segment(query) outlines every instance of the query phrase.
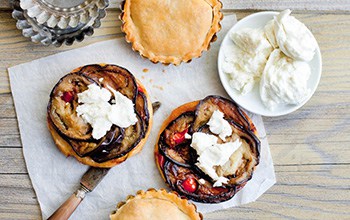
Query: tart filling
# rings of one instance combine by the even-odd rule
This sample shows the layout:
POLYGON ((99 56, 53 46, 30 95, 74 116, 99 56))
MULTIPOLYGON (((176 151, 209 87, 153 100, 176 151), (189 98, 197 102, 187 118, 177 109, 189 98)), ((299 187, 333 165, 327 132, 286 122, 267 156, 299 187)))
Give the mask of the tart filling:
POLYGON ((73 149, 76 157, 84 158, 88 157, 95 163, 101 163, 125 156, 136 147, 145 136, 149 129, 151 113, 149 111, 149 104, 145 92, 137 82, 133 75, 125 69, 114 65, 89 65, 78 69, 60 79, 52 91, 50 96, 50 100, 47 108, 49 128, 54 127, 54 138, 57 145, 64 141, 73 149), (57 135, 59 135, 60 141, 57 140, 57 135))
POLYGON ((113 212, 110 216, 110 220, 138 220, 151 219, 156 220, 160 219, 187 220, 198 220, 203 219, 202 215, 196 211, 196 207, 185 199, 181 199, 177 194, 173 193, 169 193, 162 189, 157 191, 153 189, 151 189, 145 192, 143 191, 138 191, 136 196, 129 196, 127 200, 118 204, 117 210, 113 212))
POLYGON ((123 12, 120 17, 123 22, 122 30, 126 33, 126 40, 132 44, 132 48, 143 56, 148 58, 155 63, 160 62, 166 64, 172 63, 176 65, 180 64, 182 61, 187 62, 195 57, 199 57, 203 51, 208 49, 210 42, 216 39, 215 35, 221 28, 219 23, 222 18, 221 10, 222 4, 217 0, 175 0, 171 1, 153 0, 144 1, 138 0, 125 0, 122 6, 123 12))
POLYGON ((176 109, 164 124, 155 150, 156 162, 162 175, 171 188, 182 195, 199 202, 214 203, 225 201, 233 197, 237 191, 241 189, 252 176, 255 168, 259 162, 260 141, 256 136, 256 129, 246 114, 233 102, 218 96, 209 96, 199 102, 186 104, 176 109))

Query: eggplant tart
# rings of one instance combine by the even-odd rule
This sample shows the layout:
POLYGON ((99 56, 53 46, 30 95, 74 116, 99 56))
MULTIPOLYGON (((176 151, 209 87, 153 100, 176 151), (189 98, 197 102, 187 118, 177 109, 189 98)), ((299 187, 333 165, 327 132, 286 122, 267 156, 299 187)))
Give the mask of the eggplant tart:
POLYGON ((175 220, 202 220, 203 218, 202 214, 197 212, 196 207, 194 204, 188 202, 188 200, 180 198, 176 192, 167 192, 163 189, 158 190, 152 189, 145 191, 139 190, 135 196, 128 196, 127 201, 121 202, 117 205, 117 210, 113 212, 110 216, 110 220, 144 220, 148 219, 157 220, 164 220, 168 219, 175 220))
POLYGON ((164 64, 171 64, 178 65, 182 62, 189 62, 193 58, 200 57, 203 51, 208 50, 211 42, 216 41, 216 33, 221 29, 220 22, 223 16, 221 12, 222 5, 219 0, 173 0, 169 1, 159 0, 125 0, 122 4, 122 13, 120 17, 123 23, 122 30, 126 35, 126 41, 132 44, 132 49, 139 52, 141 56, 146 57, 154 63, 160 62, 164 64))
POLYGON ((158 141, 155 147, 155 158, 157 166, 165 182, 175 191, 181 195, 198 202, 207 203, 219 203, 230 199, 251 179, 254 171, 259 162, 260 146, 256 128, 249 117, 234 102, 219 96, 209 96, 202 100, 191 102, 183 105, 174 110, 168 118, 166 119, 161 128, 158 141), (198 167, 198 155, 191 143, 194 133, 198 132, 218 136, 217 140, 222 141, 219 136, 211 132, 207 124, 215 111, 223 112, 223 118, 231 128, 232 132, 226 137, 226 141, 240 140, 241 144, 239 148, 232 154, 228 155, 229 169, 224 171, 222 167, 214 167, 216 173, 220 173, 228 182, 215 187, 215 181, 211 177, 198 167))
MULTIPOLYGON (((90 166, 107 168, 112 167, 124 161, 129 157, 139 152, 142 148, 150 132, 153 114, 150 100, 145 88, 128 70, 115 65, 106 64, 82 66, 74 70, 60 79, 51 92, 49 102, 47 108, 47 122, 49 130, 57 146, 65 156, 72 156, 82 163, 90 166), (92 136, 92 126, 77 114, 78 102, 78 94, 84 92, 90 84, 95 84, 100 88, 113 89, 132 101, 133 105, 133 109, 137 119, 134 125, 124 128, 113 125, 109 131, 102 137, 96 140, 92 136)), ((110 101, 112 104, 115 98, 113 95, 110 101)))

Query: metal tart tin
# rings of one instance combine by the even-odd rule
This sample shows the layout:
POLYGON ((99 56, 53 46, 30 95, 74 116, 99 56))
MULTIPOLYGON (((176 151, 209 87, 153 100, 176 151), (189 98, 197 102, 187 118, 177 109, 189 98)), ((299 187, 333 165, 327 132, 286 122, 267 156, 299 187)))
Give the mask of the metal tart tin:
POLYGON ((94 28, 100 27, 102 18, 106 17, 106 8, 109 4, 109 0, 73 0, 69 1, 51 0, 11 0, 10 2, 14 9, 11 16, 17 20, 16 27, 22 31, 23 36, 30 38, 32 42, 41 43, 45 45, 54 45, 58 47, 64 43, 67 45, 72 45, 75 40, 79 42, 85 38, 85 35, 90 36, 94 33, 94 28))

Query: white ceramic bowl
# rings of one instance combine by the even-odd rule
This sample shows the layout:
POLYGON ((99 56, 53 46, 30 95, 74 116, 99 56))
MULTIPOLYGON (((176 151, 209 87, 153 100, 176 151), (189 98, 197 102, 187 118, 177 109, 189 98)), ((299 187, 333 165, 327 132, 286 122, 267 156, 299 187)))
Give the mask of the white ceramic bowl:
POLYGON ((226 35, 221 45, 218 57, 218 68, 220 79, 226 91, 232 99, 245 109, 251 112, 265 116, 279 116, 283 115, 288 114, 298 109, 304 105, 311 97, 314 93, 319 83, 321 75, 322 69, 322 60, 320 50, 318 44, 314 58, 309 62, 311 69, 311 74, 309 79, 307 83, 308 87, 311 91, 308 97, 301 103, 297 105, 282 105, 278 106, 273 110, 268 109, 261 100, 259 92, 259 82, 254 86, 253 90, 246 94, 242 95, 229 85, 229 80, 227 75, 222 71, 222 67, 225 59, 224 50, 229 46, 234 44, 232 40, 229 37, 229 33, 234 32, 240 29, 248 27, 251 28, 261 28, 265 26, 265 24, 278 14, 278 12, 266 11, 268 12, 261 12, 253 14, 244 18, 235 24, 229 31, 226 35))

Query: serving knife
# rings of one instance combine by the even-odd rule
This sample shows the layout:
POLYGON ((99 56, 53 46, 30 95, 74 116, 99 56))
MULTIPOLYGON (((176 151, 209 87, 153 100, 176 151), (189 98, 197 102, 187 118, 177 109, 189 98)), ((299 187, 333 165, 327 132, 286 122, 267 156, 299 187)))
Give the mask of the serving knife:
MULTIPOLYGON (((100 168, 90 167, 85 173, 82 177, 80 181, 80 188, 63 203, 47 220, 67 220, 72 214, 85 197, 87 193, 93 191, 95 187, 99 184, 106 175, 111 168, 100 168)), ((152 103, 153 112, 156 112, 159 108, 161 104, 159 101, 152 103)))

